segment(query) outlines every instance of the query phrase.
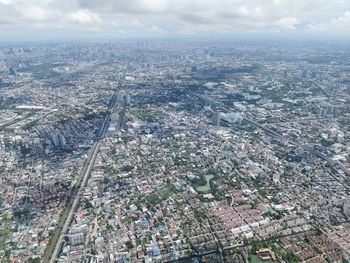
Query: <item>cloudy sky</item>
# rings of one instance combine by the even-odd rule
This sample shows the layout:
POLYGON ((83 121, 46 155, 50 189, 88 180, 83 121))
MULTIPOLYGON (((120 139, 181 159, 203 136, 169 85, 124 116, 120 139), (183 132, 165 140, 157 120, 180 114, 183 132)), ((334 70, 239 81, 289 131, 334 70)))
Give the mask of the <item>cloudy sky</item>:
POLYGON ((314 36, 328 38, 350 38, 350 0, 0 0, 0 41, 6 41, 23 39, 28 40, 39 40, 69 38, 67 39, 82 38, 86 39, 103 38, 113 39, 124 38, 165 37, 205 37, 222 36, 227 37, 256 36, 294 36, 300 38, 314 36))

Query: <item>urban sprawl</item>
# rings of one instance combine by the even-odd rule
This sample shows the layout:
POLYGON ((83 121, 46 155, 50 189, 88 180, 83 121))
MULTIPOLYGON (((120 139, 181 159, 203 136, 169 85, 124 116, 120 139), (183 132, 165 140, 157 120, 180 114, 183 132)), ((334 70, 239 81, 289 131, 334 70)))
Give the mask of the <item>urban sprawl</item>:
POLYGON ((143 41, 1 44, 0 52, 0 262, 228 262, 267 262, 344 263, 350 261, 350 53, 349 46, 310 43, 220 42, 178 41, 143 41))

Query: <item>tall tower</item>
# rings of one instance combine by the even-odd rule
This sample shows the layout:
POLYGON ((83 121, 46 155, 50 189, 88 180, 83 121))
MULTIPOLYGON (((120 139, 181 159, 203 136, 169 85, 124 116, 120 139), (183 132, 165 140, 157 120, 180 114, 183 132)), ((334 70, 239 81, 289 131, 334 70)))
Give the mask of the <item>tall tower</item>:
POLYGON ((344 203, 343 208, 343 212, 348 219, 350 219, 350 199, 347 199, 344 203))
POLYGON ((218 112, 214 112, 212 119, 213 125, 218 126, 220 126, 220 113, 218 112))
POLYGON ((131 95, 127 94, 123 96, 124 104, 126 106, 130 106, 130 99, 131 101, 130 96, 131 95))

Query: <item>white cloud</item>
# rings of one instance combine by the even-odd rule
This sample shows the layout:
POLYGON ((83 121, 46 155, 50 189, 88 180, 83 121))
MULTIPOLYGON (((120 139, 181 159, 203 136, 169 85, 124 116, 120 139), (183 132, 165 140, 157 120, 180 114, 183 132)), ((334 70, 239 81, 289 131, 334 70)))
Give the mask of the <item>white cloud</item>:
POLYGON ((291 17, 284 17, 280 19, 279 19, 277 23, 277 27, 278 26, 282 29, 295 29, 298 24, 300 23, 298 19, 291 17))
POLYGON ((95 24, 97 25, 102 23, 102 21, 98 14, 96 14, 86 9, 82 9, 72 12, 70 12, 65 16, 66 20, 68 23, 79 24, 84 24, 82 25, 91 24, 95 24))
POLYGON ((315 30, 320 31, 334 30, 345 31, 349 24, 349 12, 344 12, 350 9, 350 1, 340 0, 207 0, 66 0, 56 1, 52 0, 0 0, 0 26, 7 27, 14 25, 22 27, 51 27, 72 28, 84 31, 95 29, 123 31, 131 34, 142 27, 144 32, 156 31, 160 33, 176 34, 215 33, 254 32, 289 31, 315 30))
POLYGON ((323 31, 328 31, 332 32, 339 31, 343 31, 348 32, 349 35, 350 33, 350 11, 345 11, 344 14, 336 18, 332 19, 328 21, 324 21, 319 23, 312 23, 308 25, 308 28, 314 31, 322 32, 323 31))
POLYGON ((43 8, 38 6, 30 6, 28 7, 22 8, 20 7, 16 9, 21 13, 20 18, 20 19, 25 21, 28 23, 32 23, 49 22, 50 20, 50 24, 52 22, 52 18, 55 18, 57 14, 56 14, 54 10, 46 9, 43 8))
POLYGON ((164 29, 158 27, 158 26, 155 25, 153 26, 149 29, 148 28, 148 32, 155 34, 158 34, 164 32, 164 29))

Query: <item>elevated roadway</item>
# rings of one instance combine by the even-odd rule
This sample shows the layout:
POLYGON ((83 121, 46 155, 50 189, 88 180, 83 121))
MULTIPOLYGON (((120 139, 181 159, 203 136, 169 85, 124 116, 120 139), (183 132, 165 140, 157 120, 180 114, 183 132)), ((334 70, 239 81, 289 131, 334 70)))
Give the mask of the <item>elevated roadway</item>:
MULTIPOLYGON (((87 158, 83 166, 78 180, 74 188, 76 188, 71 197, 71 199, 68 203, 66 208, 68 211, 62 214, 57 227, 51 241, 54 248, 49 250, 45 253, 43 261, 44 263, 48 262, 52 263, 56 262, 57 257, 58 257, 64 243, 64 237, 68 231, 69 227, 71 223, 74 219, 74 215, 78 207, 81 196, 86 185, 92 170, 103 138, 109 126, 110 118, 111 113, 109 112, 105 117, 105 118, 98 134, 98 139, 92 146, 90 150, 87 158)), ((119 91, 119 87, 113 95, 110 101, 108 106, 108 110, 112 109, 116 103, 119 91)))

